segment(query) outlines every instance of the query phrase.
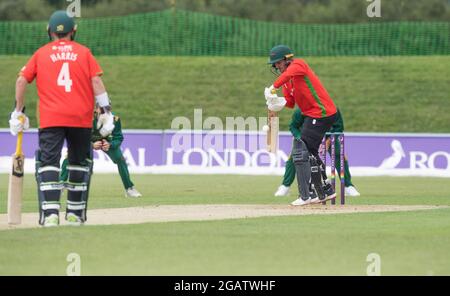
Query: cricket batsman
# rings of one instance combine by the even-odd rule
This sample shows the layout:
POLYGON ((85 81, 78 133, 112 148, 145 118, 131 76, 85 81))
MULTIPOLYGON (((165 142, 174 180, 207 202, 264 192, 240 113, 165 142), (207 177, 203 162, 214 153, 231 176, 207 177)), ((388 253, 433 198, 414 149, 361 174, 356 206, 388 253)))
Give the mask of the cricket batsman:
POLYGON ((16 84, 16 106, 11 115, 10 127, 13 134, 27 126, 17 124, 18 117, 23 116, 22 112, 25 102, 24 94, 27 84, 36 79, 39 102, 39 149, 36 153, 36 176, 40 217, 38 222, 45 227, 59 226, 60 197, 63 185, 59 180, 60 171, 59 167, 63 142, 67 140, 69 181, 67 185, 68 192, 66 214, 67 224, 77 226, 82 225, 86 220, 89 182, 92 163, 88 157, 91 147, 90 141, 92 126, 94 105, 96 101, 102 110, 98 120, 99 132, 106 137, 114 130, 114 117, 111 112, 110 101, 101 77, 103 71, 88 48, 74 41, 76 30, 76 25, 73 18, 68 16, 65 11, 56 11, 50 17, 48 27, 48 34, 51 41, 37 50, 20 72, 16 84))
POLYGON ((318 203, 329 200, 334 199, 336 195, 326 175, 325 167, 318 154, 318 150, 324 136, 336 120, 337 116, 337 109, 333 101, 315 73, 303 59, 294 59, 294 52, 287 45, 277 45, 271 49, 268 62, 274 71, 279 76, 273 84, 264 91, 267 107, 272 111, 279 111, 285 106, 292 108, 296 105, 300 108, 305 117, 300 138, 294 140, 292 156, 295 166, 300 195, 291 205, 301 206, 313 203, 318 203), (281 87, 285 97, 278 97, 275 91, 281 87))
MULTIPOLYGON (((114 129, 111 134, 106 137, 102 135, 97 127, 97 123, 101 113, 101 108, 97 105, 94 115, 93 128, 91 139, 92 145, 95 150, 101 150, 105 152, 117 166, 125 191, 125 196, 128 197, 137 198, 142 196, 140 192, 134 188, 134 185, 130 178, 128 167, 125 159, 120 148, 121 144, 124 139, 121 126, 121 120, 117 115, 113 113, 114 117, 114 129)), ((67 158, 63 161, 60 181, 66 182, 68 178, 68 172, 67 168, 68 160, 67 158)))
MULTIPOLYGON (((287 196, 289 192, 290 187, 294 181, 296 176, 295 166, 291 155, 285 165, 285 171, 282 183, 274 194, 276 196, 287 196)), ((289 125, 290 130, 295 139, 301 139, 301 129, 304 121, 304 117, 299 108, 296 108, 292 116, 292 119, 289 125)), ((344 171, 345 191, 345 195, 350 196, 360 196, 360 194, 354 186, 351 180, 351 176, 348 161, 346 157, 344 157, 344 171)), ((342 116, 338 108, 337 114, 337 118, 330 131, 332 133, 344 132, 344 124, 342 116)), ((335 153, 336 167, 340 168, 340 145, 335 142, 335 153)), ((331 149, 329 149, 331 142, 330 138, 327 134, 326 139, 326 149, 331 156, 331 149)), ((341 177, 339 173, 339 177, 341 177)))

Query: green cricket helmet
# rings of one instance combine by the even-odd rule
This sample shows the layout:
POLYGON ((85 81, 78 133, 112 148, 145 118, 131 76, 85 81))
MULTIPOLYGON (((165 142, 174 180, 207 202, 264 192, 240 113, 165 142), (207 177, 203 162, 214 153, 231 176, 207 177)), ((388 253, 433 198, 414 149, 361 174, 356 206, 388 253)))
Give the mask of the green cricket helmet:
POLYGON ((293 51, 287 46, 285 45, 277 45, 271 49, 269 57, 268 64, 272 64, 273 65, 279 61, 283 60, 284 59, 289 59, 293 57, 294 55, 293 51))
POLYGON ((69 16, 66 11, 62 10, 61 10, 54 12, 51 16, 49 20, 48 26, 47 28, 49 36, 51 39, 51 34, 54 33, 58 34, 60 33, 65 34, 71 32, 75 32, 77 27, 75 23, 74 18, 69 16))

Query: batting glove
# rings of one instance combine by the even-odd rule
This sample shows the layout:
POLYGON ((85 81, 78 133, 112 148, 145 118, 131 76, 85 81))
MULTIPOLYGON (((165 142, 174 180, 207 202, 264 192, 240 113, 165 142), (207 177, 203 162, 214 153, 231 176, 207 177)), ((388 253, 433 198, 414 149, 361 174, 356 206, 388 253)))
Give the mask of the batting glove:
POLYGON ((11 115, 9 122, 10 128, 10 133, 15 137, 18 133, 23 131, 29 129, 29 118, 22 112, 14 110, 11 114, 11 115))
POLYGON ((273 86, 272 86, 268 88, 267 87, 265 88, 264 93, 266 100, 267 101, 272 100, 277 98, 277 94, 276 93, 272 93, 272 90, 274 90, 273 86))
POLYGON ((274 112, 278 112, 282 110, 286 104, 287 102, 285 98, 283 97, 276 97, 275 99, 271 99, 266 101, 266 104, 269 110, 274 112))
POLYGON ((108 111, 105 112, 99 115, 97 123, 97 129, 99 129, 100 134, 104 137, 106 137, 110 135, 114 129, 114 117, 112 113, 108 111))

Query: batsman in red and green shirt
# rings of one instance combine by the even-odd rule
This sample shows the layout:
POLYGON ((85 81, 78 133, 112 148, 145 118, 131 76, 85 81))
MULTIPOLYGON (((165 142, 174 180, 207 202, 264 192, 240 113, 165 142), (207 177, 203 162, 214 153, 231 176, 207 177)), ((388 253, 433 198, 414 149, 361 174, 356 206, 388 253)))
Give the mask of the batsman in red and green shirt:
MULTIPOLYGON (((290 187, 294 181, 296 176, 296 172, 294 162, 291 154, 285 166, 285 171, 282 183, 276 191, 275 196, 288 196, 290 187)), ((301 139, 301 131, 304 120, 304 116, 302 114, 300 109, 296 108, 292 116, 292 119, 289 125, 290 130, 295 139, 301 139)), ((360 195, 354 186, 352 182, 347 158, 344 155, 344 166, 345 194, 348 196, 358 196, 360 195)), ((330 131, 332 133, 340 133, 344 132, 344 122, 342 116, 338 108, 337 114, 337 118, 330 131)), ((335 146, 335 158, 336 162, 335 167, 340 168, 340 146, 336 141, 335 146)), ((331 151, 330 146, 331 142, 329 137, 327 137, 326 143, 328 152, 331 156, 331 151)))
POLYGON ((304 119, 301 138, 295 140, 293 144, 292 158, 295 166, 300 196, 290 204, 297 206, 301 206, 313 203, 318 203, 329 200, 334 199, 336 195, 326 175, 325 167, 318 154, 318 150, 324 136, 336 120, 337 116, 337 109, 333 101, 315 73, 303 59, 294 59, 294 53, 288 46, 278 45, 271 49, 268 63, 272 65, 272 69, 280 76, 275 81, 264 93, 269 111, 279 112, 284 107, 293 108, 297 105, 302 111, 304 119), (281 87, 285 97, 278 97, 275 91, 281 87))

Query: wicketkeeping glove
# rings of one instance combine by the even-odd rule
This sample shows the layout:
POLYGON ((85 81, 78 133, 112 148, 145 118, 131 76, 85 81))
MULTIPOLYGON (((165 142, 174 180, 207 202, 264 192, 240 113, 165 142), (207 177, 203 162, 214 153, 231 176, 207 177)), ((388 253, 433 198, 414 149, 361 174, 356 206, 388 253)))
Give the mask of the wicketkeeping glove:
POLYGON ((22 112, 14 110, 11 114, 10 120, 9 121, 10 129, 10 133, 14 136, 15 136, 20 132, 29 128, 29 118, 22 112), (21 120, 22 117, 23 123, 21 120))
POLYGON ((105 111, 105 112, 99 115, 97 123, 97 129, 99 129, 100 134, 104 137, 106 137, 110 135, 114 129, 114 117, 112 113, 108 111, 105 111))

